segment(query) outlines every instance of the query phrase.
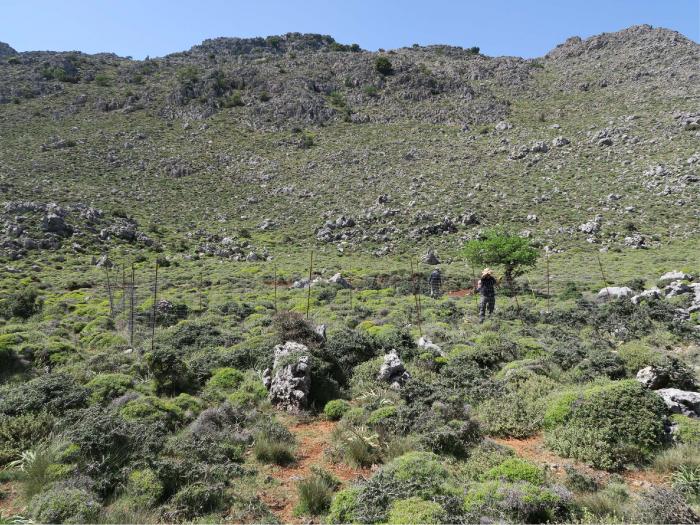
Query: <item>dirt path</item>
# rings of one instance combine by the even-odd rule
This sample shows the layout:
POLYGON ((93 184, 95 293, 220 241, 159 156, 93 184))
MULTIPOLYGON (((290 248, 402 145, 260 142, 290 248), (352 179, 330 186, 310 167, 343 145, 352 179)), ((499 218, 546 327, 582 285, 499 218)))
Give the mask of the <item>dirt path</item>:
POLYGON ((330 445, 332 433, 337 423, 324 420, 315 420, 308 422, 299 422, 291 419, 287 425, 290 431, 294 434, 297 441, 296 462, 286 467, 270 466, 266 469, 268 475, 276 480, 277 484, 265 490, 260 497, 283 523, 304 523, 309 521, 294 517, 293 512, 298 501, 296 483, 300 480, 310 475, 312 466, 317 465, 321 466, 333 474, 345 484, 360 477, 369 477, 372 472, 368 469, 355 469, 344 464, 332 463, 324 453, 330 445))
POLYGON ((4 482, 0 484, 0 516, 7 517, 18 515, 24 515, 26 512, 26 508, 21 503, 18 484, 15 482, 4 482))
MULTIPOLYGON (((524 439, 506 438, 490 438, 495 442, 512 448, 518 456, 544 466, 557 477, 565 477, 565 466, 572 466, 590 476, 600 483, 607 483, 611 477, 611 473, 593 468, 583 463, 570 459, 561 457, 546 449, 543 442, 542 434, 524 439)), ((619 473, 632 490, 642 489, 653 484, 666 484, 667 480, 663 475, 647 470, 626 470, 619 473)))

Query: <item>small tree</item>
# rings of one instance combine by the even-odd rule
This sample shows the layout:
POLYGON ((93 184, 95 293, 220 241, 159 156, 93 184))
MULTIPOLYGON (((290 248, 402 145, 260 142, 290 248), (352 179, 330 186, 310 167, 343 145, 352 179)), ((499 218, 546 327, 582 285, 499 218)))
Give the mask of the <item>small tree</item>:
POLYGON ((527 239, 503 232, 488 232, 484 239, 470 241, 465 244, 465 255, 472 265, 498 265, 504 267, 504 280, 508 286, 512 287, 515 278, 524 273, 525 268, 534 266, 539 255, 538 251, 532 247, 527 239))
POLYGON ((388 58, 384 57, 377 57, 375 60, 375 67, 376 71, 383 75, 391 75, 393 72, 393 68, 391 63, 388 58))

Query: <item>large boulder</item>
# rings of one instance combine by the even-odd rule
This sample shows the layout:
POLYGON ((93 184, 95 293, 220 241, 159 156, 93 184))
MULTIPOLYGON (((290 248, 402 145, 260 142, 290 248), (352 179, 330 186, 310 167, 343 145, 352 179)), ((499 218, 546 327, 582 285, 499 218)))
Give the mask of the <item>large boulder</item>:
POLYGON ((691 276, 681 271, 671 271, 666 273, 659 278, 659 281, 663 283, 669 283, 673 281, 684 280, 691 280, 691 276))
POLYGON ((335 284, 343 288, 350 288, 351 286, 349 282, 340 274, 342 273, 337 273, 332 276, 332 277, 328 279, 328 283, 333 284, 335 284))
POLYGON ((53 233, 63 237, 68 237, 72 235, 73 229, 67 224, 62 216, 56 213, 50 212, 43 217, 42 223, 42 227, 45 232, 53 233))
POLYGON ((647 367, 640 369, 636 375, 636 380, 640 382, 644 387, 654 390, 665 387, 669 381, 669 377, 666 372, 656 367, 648 366, 647 367))
POLYGON ((688 285, 680 281, 674 281, 664 288, 664 292, 667 297, 673 297, 686 294, 693 293, 695 290, 688 285))
POLYGON ((632 289, 628 287, 609 286, 600 290, 597 295, 598 300, 604 301, 612 299, 620 299, 630 297, 632 297, 634 293, 632 289))
POLYGON ((308 408, 311 379, 311 358, 309 350, 305 345, 291 341, 281 345, 277 345, 274 349, 274 362, 272 370, 268 369, 263 372, 263 382, 269 391, 269 399, 273 405, 289 412, 296 413, 308 408))
POLYGON ((680 414, 691 417, 700 417, 700 393, 696 392, 682 390, 674 388, 666 388, 654 391, 660 395, 671 412, 680 414))
POLYGON ((391 388, 398 389, 410 378, 410 374, 406 370, 404 365, 397 353, 396 350, 392 350, 384 356, 384 361, 380 368, 377 378, 378 380, 389 384, 391 388))
POLYGON ((427 251, 422 260, 423 263, 431 265, 435 265, 440 264, 440 261, 438 257, 432 249, 431 249, 427 251))
POLYGON ((445 352, 440 347, 424 336, 421 336, 416 343, 418 347, 426 351, 431 353, 435 356, 444 356, 445 352))

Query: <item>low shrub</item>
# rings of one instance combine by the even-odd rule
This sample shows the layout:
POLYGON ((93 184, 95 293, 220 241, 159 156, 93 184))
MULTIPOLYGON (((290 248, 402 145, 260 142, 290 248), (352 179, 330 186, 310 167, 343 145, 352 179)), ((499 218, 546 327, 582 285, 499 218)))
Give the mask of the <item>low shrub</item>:
POLYGON ((633 511, 633 521, 640 523, 662 523, 685 524, 692 524, 700 522, 700 518, 685 501, 682 495, 675 491, 660 486, 656 486, 642 493, 633 511))
POLYGON ((390 508, 387 523, 391 525, 414 524, 439 524, 444 522, 445 513, 440 504, 432 501, 427 501, 418 497, 411 497, 411 498, 394 501, 390 508))
POLYGON ((545 418, 546 425, 545 441, 548 447, 562 455, 586 461, 597 468, 617 469, 629 463, 640 464, 648 461, 663 443, 664 437, 663 419, 667 412, 665 405, 659 396, 643 388, 636 380, 627 380, 588 387, 581 394, 569 393, 559 396, 548 409, 545 418))
POLYGON ((21 453, 39 445, 51 435, 55 422, 55 418, 47 412, 41 412, 9 417, 0 417, 0 466, 19 458, 21 453))
POLYGON ((146 468, 147 469, 135 470, 129 474, 125 492, 137 508, 147 509, 155 506, 160 500, 163 494, 163 486, 156 473, 152 469, 146 468))
POLYGON ((383 75, 391 75, 393 72, 393 67, 389 59, 385 57, 380 56, 375 59, 374 67, 377 72, 383 75))
POLYGON ((183 392, 191 392, 194 388, 194 379, 190 371, 185 363, 176 350, 167 348, 156 348, 155 351, 146 355, 146 362, 149 370, 155 382, 156 390, 159 395, 166 395, 173 396, 183 392))
POLYGON ((396 406, 392 405, 388 405, 376 409, 371 412, 368 417, 366 421, 367 425, 373 427, 380 426, 387 423, 389 419, 395 416, 397 412, 396 406))
POLYGON ((470 420, 465 421, 459 420, 452 420, 447 423, 422 432, 420 436, 420 443, 425 449, 438 454, 448 454, 460 458, 468 457, 469 452, 482 438, 481 430, 477 422, 470 420))
POLYGON ((165 513, 167 520, 172 522, 190 520, 211 513, 225 510, 230 502, 230 497, 227 495, 224 483, 209 483, 202 481, 198 481, 185 486, 178 491, 172 498, 165 513))
POLYGON ((268 393, 259 376, 253 371, 248 371, 245 376, 242 382, 236 391, 228 396, 227 399, 231 405, 239 407, 251 408, 256 406, 268 398, 268 393))
POLYGON ((35 412, 45 411, 59 416, 68 410, 85 406, 88 396, 88 390, 81 386, 77 385, 74 379, 66 374, 60 373, 52 373, 38 377, 20 385, 5 385, 0 391, 0 414, 11 416, 35 412))
POLYGON ((57 486, 34 497, 30 503, 31 515, 36 522, 56 524, 69 523, 95 523, 100 513, 100 503, 94 494, 82 489, 57 486))
POLYGON ((670 419, 673 425, 673 437, 680 443, 692 445, 700 445, 700 420, 679 414, 673 414, 670 419))
POLYGON ((599 484, 593 477, 578 469, 570 465, 565 465, 564 468, 566 474, 565 485, 571 490, 579 492, 596 492, 599 488, 599 484))
POLYGON ((357 487, 350 487, 336 493, 332 500, 328 513, 326 517, 326 521, 331 524, 345 524, 358 522, 355 514, 358 506, 358 499, 361 493, 361 489, 357 487))
POLYGON ((335 399, 337 400, 332 400, 327 403, 324 408, 324 414, 329 420, 336 421, 342 418, 345 413, 350 409, 350 405, 347 401, 340 399, 335 399))
POLYGON ((483 480, 499 480, 511 482, 526 481, 535 485, 542 485, 545 481, 545 475, 543 469, 528 461, 514 457, 506 459, 498 465, 485 472, 483 476, 483 480))
POLYGON ((700 444, 679 444, 664 450, 655 457, 651 467, 657 472, 665 474, 672 473, 684 467, 689 468, 700 468, 700 444))
POLYGON ((93 403, 104 403, 123 395, 133 386, 133 378, 125 374, 115 373, 110 374, 100 374, 96 376, 85 385, 90 392, 90 401, 93 403))
POLYGON ((23 287, 20 289, 7 295, 5 299, 0 304, 0 315, 8 319, 14 317, 22 319, 27 319, 42 310, 43 304, 36 289, 31 287, 23 287))

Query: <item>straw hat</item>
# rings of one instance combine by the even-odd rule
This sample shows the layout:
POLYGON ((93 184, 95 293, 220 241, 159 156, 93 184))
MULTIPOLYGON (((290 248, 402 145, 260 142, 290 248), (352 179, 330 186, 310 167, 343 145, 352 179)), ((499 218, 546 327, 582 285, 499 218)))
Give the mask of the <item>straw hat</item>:
POLYGON ((493 275, 493 271, 489 268, 486 268, 482 271, 481 276, 484 277, 487 275, 493 275))

